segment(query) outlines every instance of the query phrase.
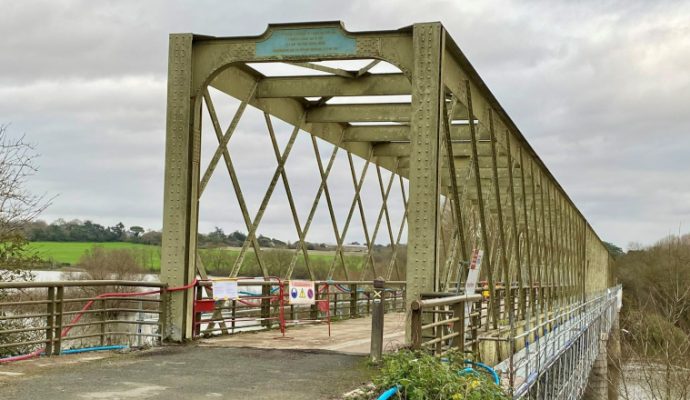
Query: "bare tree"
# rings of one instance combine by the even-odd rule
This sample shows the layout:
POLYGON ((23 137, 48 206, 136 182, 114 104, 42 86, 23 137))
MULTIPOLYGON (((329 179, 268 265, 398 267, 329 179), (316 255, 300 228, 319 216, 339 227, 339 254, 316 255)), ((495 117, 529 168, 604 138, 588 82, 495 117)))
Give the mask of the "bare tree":
MULTIPOLYGON (((27 248, 27 242, 23 234, 23 226, 35 219, 51 202, 43 196, 33 194, 26 189, 27 180, 37 171, 35 161, 37 156, 34 146, 25 141, 25 137, 13 138, 7 133, 7 125, 0 125, 0 281, 5 282, 33 280, 33 274, 21 268, 28 268, 37 261, 37 256, 27 248)), ((7 343, 26 340, 28 333, 0 334, 0 343, 7 343)), ((26 297, 27 293, 0 290, 0 302, 15 298, 26 297)), ((5 320, 0 322, 0 330, 7 330, 17 328, 18 320, 5 320)), ((24 348, 16 348, 3 352, 24 351, 24 348)), ((14 312, 3 307, 0 313, 14 312)))
POLYGON ((621 323, 625 331, 623 342, 624 365, 622 369, 622 397, 627 399, 678 400, 690 399, 690 243, 687 237, 667 237, 652 247, 626 255, 619 266, 619 275, 624 286, 625 302, 621 323))
POLYGON ((657 314, 646 314, 642 312, 635 312, 627 315, 625 323, 629 328, 626 333, 622 344, 625 356, 621 383, 622 399, 675 400, 685 400, 690 399, 690 336, 670 323, 667 317, 657 314))
MULTIPOLYGON (((3 249, 11 250, 16 248, 16 238, 23 238, 22 231, 24 225, 34 220, 51 203, 42 195, 34 195, 26 189, 28 178, 38 170, 35 162, 37 154, 33 145, 25 141, 24 135, 16 139, 8 135, 7 125, 0 125, 0 241, 3 245, 3 249)), ((11 260, 1 260, 6 263, 11 260)))

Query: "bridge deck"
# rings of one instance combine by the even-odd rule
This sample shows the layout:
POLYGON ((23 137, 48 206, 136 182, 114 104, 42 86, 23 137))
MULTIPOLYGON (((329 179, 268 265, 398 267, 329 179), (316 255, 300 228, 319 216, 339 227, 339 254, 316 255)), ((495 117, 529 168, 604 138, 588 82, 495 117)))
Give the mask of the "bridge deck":
MULTIPOLYGON (((229 347, 243 347, 273 349, 299 349, 332 351, 347 354, 368 355, 370 350, 371 316, 336 322, 331 325, 331 336, 328 335, 328 326, 324 323, 288 327, 285 340, 281 337, 280 332, 275 330, 244 333, 236 335, 218 337, 200 340, 200 346, 229 347)), ((389 313, 385 315, 384 330, 384 351, 395 350, 404 344, 405 313, 389 313)))
POLYGON ((291 350, 277 350, 234 348, 214 348, 189 345, 185 346, 171 346, 121 355, 75 355, 61 356, 59 364, 37 367, 38 363, 45 364, 45 360, 22 362, 12 366, 1 366, 0 392, 3 399, 29 400, 36 399, 70 400, 75 399, 111 400, 120 399, 146 399, 187 400, 217 398, 222 399, 339 399, 342 395, 370 379, 370 372, 364 357, 334 353, 291 350))
MULTIPOLYGON (((273 339, 281 335, 277 330, 204 339, 185 346, 168 346, 124 354, 112 353, 89 353, 31 360, 0 366, 0 390, 2 397, 18 400, 44 398, 57 400, 68 399, 205 399, 212 398, 235 399, 259 398, 264 399, 336 399, 371 379, 371 372, 363 355, 368 353, 371 318, 361 318, 333 323, 330 339, 326 324, 289 327, 286 335, 293 339, 273 339)), ((404 314, 392 313, 386 315, 385 349, 389 350, 402 343, 404 334, 404 314)))

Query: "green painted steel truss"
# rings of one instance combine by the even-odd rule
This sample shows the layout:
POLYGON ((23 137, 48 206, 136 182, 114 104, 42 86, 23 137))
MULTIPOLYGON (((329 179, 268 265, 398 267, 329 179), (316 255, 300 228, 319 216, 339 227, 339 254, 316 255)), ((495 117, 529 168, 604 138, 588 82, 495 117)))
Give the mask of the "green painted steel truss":
MULTIPOLYGON (((538 316, 611 285, 609 255, 599 238, 537 155, 440 23, 423 23, 393 31, 349 32, 338 22, 270 25, 266 32, 256 37, 213 37, 177 33, 170 36, 162 273, 163 281, 173 286, 184 285, 206 274, 197 252, 197 231, 200 199, 219 163, 225 165, 248 236, 232 269, 232 276, 241 275, 244 258, 254 257, 264 276, 276 275, 263 260, 257 232, 277 185, 284 187, 299 243, 282 278, 290 279, 298 259, 302 259, 313 279, 329 279, 339 272, 345 279, 406 278, 408 303, 425 293, 453 290, 466 278, 467 262, 474 248, 485 250, 482 278, 491 294, 488 306, 488 326, 498 328, 506 318, 512 321, 538 316), (267 189, 255 213, 249 211, 229 148, 238 125, 248 106, 261 110, 272 146, 264 150, 275 155, 276 165, 267 189), (321 181, 306 220, 300 220, 285 166, 298 135, 309 135, 321 181), (323 201, 327 205, 335 239, 335 252, 327 276, 317 276, 309 267, 309 251, 304 243, 317 207, 323 201), (346 152, 351 178, 354 194, 343 225, 337 225, 328 179, 338 152, 346 152), (366 250, 359 276, 348 270, 344 256, 345 239, 353 218, 361 218, 366 250), (375 170, 382 202, 372 231, 367 225, 361 191, 367 170, 375 170), (209 87, 241 101, 228 127, 221 126, 209 87), (218 145, 208 164, 201 165, 202 114, 207 113, 218 145), (404 205, 401 221, 391 221, 387 200, 392 190, 400 190, 404 205), (277 63, 304 72, 287 77, 261 73, 259 66, 277 63), (274 117, 295 127, 282 150, 276 139, 274 117), (385 236, 393 254, 384 262, 374 260, 373 249, 379 235, 385 236), (332 153, 323 160, 317 140, 332 144, 332 153), (361 62, 356 70, 337 66, 336 62, 361 62), (516 296, 499 294, 508 287, 517 287, 516 296), (407 252, 406 265, 401 265, 396 252, 407 252), (365 160, 358 169, 354 159, 365 160)), ((192 294, 174 293, 171 299, 172 339, 191 338, 192 294)))

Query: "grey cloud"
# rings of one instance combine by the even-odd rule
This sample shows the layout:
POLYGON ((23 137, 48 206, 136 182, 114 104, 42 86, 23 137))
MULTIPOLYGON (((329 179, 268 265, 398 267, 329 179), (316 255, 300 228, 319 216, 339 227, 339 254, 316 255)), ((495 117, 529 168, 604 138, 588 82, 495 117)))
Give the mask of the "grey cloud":
MULTIPOLYGON (((649 243, 689 222, 690 140, 690 70, 690 4, 670 1, 573 1, 411 2, 358 0, 346 3, 296 1, 288 2, 177 2, 159 1, 98 1, 2 2, 0 54, 0 122, 12 122, 11 131, 37 143, 42 167, 30 186, 35 192, 61 193, 44 218, 90 218, 109 224, 124 220, 154 228, 161 226, 168 33, 189 32, 222 36, 255 35, 263 32, 269 22, 342 19, 350 30, 395 29, 415 22, 441 20, 544 161, 603 238, 624 245, 633 240, 649 243)), ((255 210, 276 164, 260 117, 244 120, 231 144, 243 190, 255 210)), ((229 229, 245 229, 224 166, 220 165, 203 201, 201 228, 207 230, 216 225, 229 229)), ((319 184, 310 142, 300 136, 287 167, 302 222, 319 184)), ((259 231, 272 236, 296 238, 283 188, 279 185, 259 231)), ((338 223, 342 227, 352 190, 347 164, 340 159, 328 184, 333 186, 338 223)), ((380 200, 373 169, 367 176, 367 222, 373 226, 380 200)), ((327 212, 321 207, 309 237, 333 238, 327 212)), ((217 100, 224 127, 229 122, 237 102, 217 100)), ((216 142, 212 134, 205 137, 203 169, 216 142)), ((361 228, 356 217, 348 238, 361 241, 361 228)), ((281 125, 279 141, 284 147, 290 128, 281 125)))

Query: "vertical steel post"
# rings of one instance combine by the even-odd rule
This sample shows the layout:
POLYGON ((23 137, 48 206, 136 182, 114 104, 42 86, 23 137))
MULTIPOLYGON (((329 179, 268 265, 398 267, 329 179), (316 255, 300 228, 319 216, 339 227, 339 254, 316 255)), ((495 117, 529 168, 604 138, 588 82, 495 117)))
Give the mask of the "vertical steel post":
MULTIPOLYGON (((435 291, 438 286, 438 248, 437 244, 440 188, 439 163, 439 153, 441 134, 442 102, 445 101, 441 83, 445 31, 440 23, 414 24, 413 35, 414 69, 412 83, 412 108, 410 138, 410 168, 409 179, 410 191, 408 239, 406 277, 408 286, 407 307, 425 291, 435 291)), ((412 338, 410 325, 406 325, 406 342, 412 338)))
POLYGON ((422 315, 423 311, 421 307, 416 309, 412 308, 411 311, 411 321, 410 325, 411 329, 411 340, 412 348, 416 350, 421 349, 422 337, 422 315))
POLYGON ((158 324, 160 337, 159 340, 162 342, 166 340, 168 336, 168 322, 169 316, 168 312, 169 308, 169 296, 167 286, 161 287, 160 296, 159 311, 160 311, 158 324))
POLYGON ((106 319, 107 321, 105 309, 106 308, 105 299, 101 299, 99 303, 100 303, 100 310, 99 314, 100 322, 100 345, 103 346, 106 344, 106 319))
POLYGON ((261 326, 264 327, 271 328, 270 311, 270 297, 271 293, 270 291, 271 287, 268 285, 262 285, 262 290, 260 306, 260 310, 261 326))
POLYGON ((64 287, 61 286, 57 288, 57 297, 55 325, 56 325, 55 334, 55 343, 53 347, 53 355, 61 355, 62 336, 63 324, 64 300, 64 287))
MULTIPOLYGON (((458 333, 458 335, 452 339, 451 346, 452 348, 456 348, 462 352, 464 348, 465 338, 465 317, 466 302, 458 302, 452 306, 453 312, 453 316, 459 319, 453 324, 453 332, 458 333)), ((471 311, 471 306, 467 308, 471 311)))
POLYGON ((350 294, 350 318, 354 318, 359 316, 357 300, 358 300, 357 291, 357 284, 353 284, 349 286, 351 291, 350 294))
POLYGON ((55 287, 50 286, 52 287, 48 287, 48 294, 47 298, 48 302, 47 307, 47 318, 46 341, 46 346, 45 351, 46 355, 50 356, 52 354, 55 328, 54 325, 55 303, 55 287))
MULTIPOLYGON (((196 233, 197 225, 200 140, 200 101, 196 101, 191 92, 192 70, 192 50, 193 34, 172 34, 169 43, 169 59, 166 128, 166 157, 162 247, 161 254, 161 281, 171 286, 181 286, 191 283, 195 276, 196 233)), ((171 316, 170 339, 177 341, 191 339, 193 324, 193 291, 178 291, 169 294, 171 316)))
MULTIPOLYGON (((236 300, 232 300, 231 309, 232 320, 231 325, 231 333, 235 333, 236 322, 237 312, 237 302, 236 300)), ((292 311, 292 307, 291 305, 291 309, 292 311)), ((294 320, 294 316, 292 319, 294 320)))

